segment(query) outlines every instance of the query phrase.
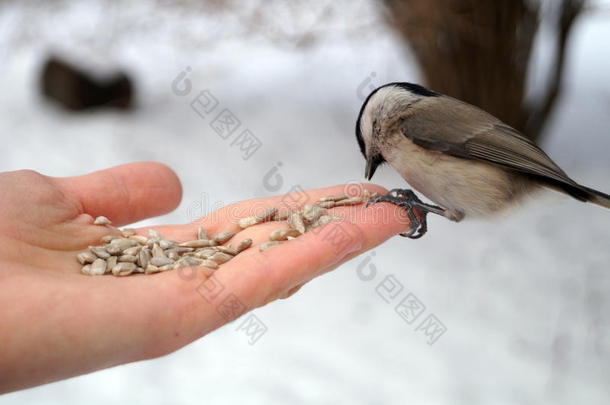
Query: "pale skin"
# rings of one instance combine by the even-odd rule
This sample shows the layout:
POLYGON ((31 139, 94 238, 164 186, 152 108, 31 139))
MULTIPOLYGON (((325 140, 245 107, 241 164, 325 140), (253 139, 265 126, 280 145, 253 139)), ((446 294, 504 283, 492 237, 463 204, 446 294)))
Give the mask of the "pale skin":
MULTIPOLYGON (((398 215, 395 206, 385 203, 332 209, 346 219, 260 253, 257 246, 267 241, 272 230, 286 227, 285 222, 266 223, 242 230, 236 224, 240 217, 249 216, 286 201, 284 196, 244 201, 230 205, 190 224, 154 227, 169 239, 181 241, 194 239, 198 226, 203 226, 210 235, 230 230, 239 232, 229 243, 252 237, 254 246, 213 272, 202 267, 177 270, 157 274, 125 277, 81 275, 75 254, 97 244, 102 236, 119 232, 113 227, 93 225, 93 218, 100 215, 109 217, 117 227, 166 213, 177 207, 181 198, 181 185, 173 171, 166 166, 156 163, 133 163, 77 177, 55 178, 28 171, 0 173, 0 290, 0 393, 22 389, 126 363, 158 357, 174 351, 231 321, 216 311, 228 294, 234 294, 246 312, 296 292, 301 285, 381 243, 392 236, 407 229, 409 224, 404 215, 398 215), (225 287, 217 297, 203 298, 198 289, 211 278, 225 287), (347 236, 341 245, 330 241, 328 237, 336 226, 347 236)), ((322 196, 344 193, 344 185, 307 191, 308 203, 322 196)), ((376 185, 364 184, 369 191, 385 194, 386 190, 376 185)), ((138 229, 138 233, 146 236, 146 229, 138 229)))

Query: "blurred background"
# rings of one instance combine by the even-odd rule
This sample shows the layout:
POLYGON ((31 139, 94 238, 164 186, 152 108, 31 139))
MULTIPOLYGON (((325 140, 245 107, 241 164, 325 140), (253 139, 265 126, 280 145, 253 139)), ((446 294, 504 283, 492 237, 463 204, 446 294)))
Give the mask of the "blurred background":
MULTIPOLYGON (((52 176, 72 176, 128 162, 150 160, 164 162, 177 171, 184 185, 184 200, 174 213, 137 224, 184 223, 237 200, 363 180, 364 161, 355 142, 354 125, 362 101, 373 88, 390 81, 418 82, 485 108, 534 139, 578 182, 610 193, 610 0, 596 0, 480 0, 328 0, 283 2, 279 0, 120 1, 7 1, 0 1, 0 140, 0 170, 33 169, 52 176), (268 181, 273 169, 279 181, 268 181)), ((241 327, 244 317, 167 357, 110 369, 0 397, 0 404, 129 403, 295 404, 324 403, 377 404, 412 403, 439 404, 608 404, 610 391, 610 212, 550 193, 541 200, 528 202, 523 210, 491 222, 473 221, 456 224, 432 217, 427 237, 413 242, 398 237, 305 286, 296 296, 253 311, 264 332, 253 334, 241 327)), ((388 188, 402 186, 403 180, 386 166, 372 180, 388 188)))

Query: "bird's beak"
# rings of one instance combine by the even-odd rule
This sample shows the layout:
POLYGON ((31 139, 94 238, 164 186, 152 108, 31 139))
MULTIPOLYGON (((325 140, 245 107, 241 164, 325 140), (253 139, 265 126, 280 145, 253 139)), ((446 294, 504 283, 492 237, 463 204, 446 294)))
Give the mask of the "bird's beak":
POLYGON ((378 164, 376 161, 374 154, 371 154, 371 156, 367 157, 366 163, 365 174, 365 178, 370 181, 374 174, 378 166, 378 164))

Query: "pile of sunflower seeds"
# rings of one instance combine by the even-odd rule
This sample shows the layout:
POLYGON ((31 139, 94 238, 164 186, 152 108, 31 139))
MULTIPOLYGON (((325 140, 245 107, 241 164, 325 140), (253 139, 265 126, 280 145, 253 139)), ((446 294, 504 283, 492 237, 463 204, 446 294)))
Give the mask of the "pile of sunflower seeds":
MULTIPOLYGON (((81 272, 87 275, 98 275, 111 274, 115 276, 126 276, 134 274, 152 274, 184 267, 203 266, 214 270, 251 246, 253 239, 243 239, 235 247, 222 245, 234 237, 235 232, 225 232, 209 237, 203 228, 199 227, 195 240, 180 242, 167 239, 158 231, 150 229, 147 236, 138 235, 134 229, 122 229, 121 236, 107 235, 101 238, 102 246, 90 246, 88 250, 77 254, 77 260, 82 265, 81 272)), ((306 204, 301 210, 280 212, 277 208, 270 208, 258 215, 240 219, 238 223, 242 229, 266 222, 275 221, 287 221, 288 227, 275 230, 269 236, 270 241, 260 245, 259 250, 262 251, 281 244, 325 224, 343 219, 343 217, 331 214, 327 211, 333 207, 360 205, 376 195, 365 190, 362 196, 350 197, 346 195, 338 195, 323 197, 314 204, 306 204)), ((110 219, 100 216, 93 221, 97 225, 111 225, 110 219)))

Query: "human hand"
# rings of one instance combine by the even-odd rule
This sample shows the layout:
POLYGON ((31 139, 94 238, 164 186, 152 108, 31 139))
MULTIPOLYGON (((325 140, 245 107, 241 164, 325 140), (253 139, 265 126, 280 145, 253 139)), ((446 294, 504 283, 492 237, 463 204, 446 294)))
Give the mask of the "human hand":
MULTIPOLYGON (((242 230, 236 224, 239 219, 280 204, 282 197, 249 200, 227 206, 191 224, 154 227, 170 240, 192 240, 200 225, 210 234, 231 231, 239 232, 232 241, 253 238, 254 245, 214 271, 202 267, 181 269, 147 276, 114 277, 81 275, 75 254, 98 243, 102 236, 118 231, 112 228, 92 224, 94 216, 105 215, 119 226, 172 211, 181 199, 181 183, 170 169, 158 163, 134 163, 72 178, 52 178, 30 171, 0 173, 0 188, 4 191, 0 206, 0 309, 2 324, 0 331, 0 392, 12 391, 130 362, 157 357, 172 352, 223 325, 245 312, 292 293, 303 284, 406 229, 409 224, 390 204, 334 208, 332 213, 344 216, 345 220, 331 224, 260 253, 257 245, 267 241, 272 230, 287 227, 278 222, 269 222, 242 230), (216 297, 202 294, 202 283, 211 281, 224 287, 216 297), (229 314, 219 309, 228 296, 238 301, 240 310, 229 314), (338 229, 343 235, 341 244, 335 243, 331 237, 338 229)), ((323 196, 343 193, 344 185, 307 192, 309 203, 323 196)), ((386 190, 374 185, 365 185, 369 191, 383 194, 386 190)), ((138 234, 145 234, 147 229, 139 229, 138 234)))

